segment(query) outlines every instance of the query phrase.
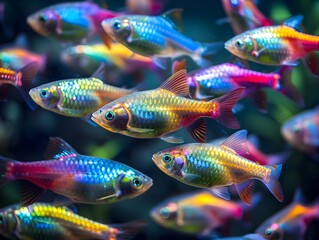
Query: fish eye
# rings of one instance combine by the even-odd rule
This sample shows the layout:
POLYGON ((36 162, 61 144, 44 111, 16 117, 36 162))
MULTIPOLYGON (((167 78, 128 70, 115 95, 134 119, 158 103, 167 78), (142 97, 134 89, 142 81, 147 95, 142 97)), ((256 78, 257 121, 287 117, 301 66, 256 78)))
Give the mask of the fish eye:
POLYGON ((132 182, 133 186, 138 188, 139 187, 143 184, 143 181, 139 178, 137 177, 133 179, 132 182))
POLYGON ((48 91, 46 90, 41 90, 40 92, 40 96, 44 99, 48 97, 49 95, 48 91))
POLYGON ((164 208, 162 208, 159 213, 160 213, 161 216, 165 219, 169 218, 170 216, 170 210, 166 207, 164 208))
POLYGON ((113 28, 116 32, 117 31, 120 30, 121 26, 121 23, 117 21, 115 23, 114 21, 113 28))
POLYGON ((244 44, 244 43, 241 39, 237 39, 235 42, 235 46, 239 48, 243 48, 244 44))
POLYGON ((113 111, 107 111, 105 114, 105 116, 106 120, 111 121, 115 118, 115 115, 113 111))
POLYGON ((39 21, 45 23, 47 21, 47 17, 43 15, 40 15, 38 18, 39 21))
POLYGON ((267 236, 271 235, 273 231, 271 230, 273 229, 267 229, 265 232, 265 233, 267 236))
POLYGON ((171 158, 170 154, 165 154, 162 156, 162 160, 167 163, 171 162, 172 158, 171 158))

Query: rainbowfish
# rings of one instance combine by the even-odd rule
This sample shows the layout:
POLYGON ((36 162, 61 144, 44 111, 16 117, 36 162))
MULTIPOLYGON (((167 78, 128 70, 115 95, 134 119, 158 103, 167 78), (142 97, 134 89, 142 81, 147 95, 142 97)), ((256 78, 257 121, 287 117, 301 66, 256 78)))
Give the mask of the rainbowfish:
POLYGON ((0 66, 0 88, 1 86, 0 93, 0 98, 2 99, 6 99, 8 92, 8 85, 12 85, 16 87, 20 92, 24 98, 26 102, 31 109, 35 109, 35 105, 34 103, 27 93, 32 86, 32 81, 34 77, 38 71, 38 64, 35 62, 31 62, 19 70, 16 71, 0 66))
POLYGON ((158 16, 130 15, 122 16, 111 19, 102 20, 102 26, 105 31, 113 40, 122 44, 129 48, 133 52, 144 56, 151 57, 158 66, 165 68, 168 59, 186 55, 192 58, 199 66, 206 66, 208 61, 203 58, 206 56, 214 54, 221 44, 217 43, 200 43, 194 41, 180 33, 180 27, 181 9, 173 9, 158 16))
POLYGON ((108 225, 97 222, 81 216, 77 214, 69 208, 61 206, 56 206, 45 203, 35 203, 29 206, 12 205, 0 210, 0 234, 10 239, 32 240, 55 239, 75 240, 78 239, 86 240, 93 239, 109 240, 130 239, 137 233, 143 229, 146 224, 142 221, 137 221, 124 224, 108 225))
POLYGON ((195 143, 182 145, 161 151, 153 155, 152 159, 155 164, 161 171, 183 183, 193 186, 203 188, 209 188, 221 197, 226 199, 230 199, 229 193, 226 187, 234 184, 240 197, 246 204, 251 205, 251 201, 254 187, 254 179, 260 180, 266 185, 269 190, 279 201, 283 202, 283 193, 280 184, 278 180, 280 176, 282 165, 276 165, 262 166, 241 156, 249 153, 246 143, 247 134, 247 130, 241 130, 228 137, 223 143, 218 146, 210 144, 195 143))
POLYGON ((317 155, 319 152, 319 106, 314 109, 305 111, 299 114, 294 116, 283 124, 281 128, 281 132, 284 138, 291 144, 298 149, 307 153, 317 155))
POLYGON ((278 240, 286 239, 293 240, 298 240, 303 239, 305 231, 306 233, 307 225, 310 224, 314 220, 319 218, 319 204, 315 203, 311 205, 306 205, 301 203, 302 196, 300 190, 297 190, 294 199, 292 203, 269 218, 257 228, 256 233, 262 235, 265 239, 278 240))
POLYGON ((132 90, 120 88, 105 84, 99 78, 103 69, 102 65, 91 78, 68 79, 51 82, 31 89, 29 93, 32 99, 40 106, 48 110, 65 116, 74 117, 82 117, 85 119, 89 119, 90 115, 95 111, 106 104, 116 99, 132 93, 134 91, 132 90))
POLYGON ((222 0, 222 4, 225 11, 229 19, 228 20, 233 30, 237 35, 245 31, 259 27, 268 26, 272 26, 272 21, 264 16, 257 7, 254 2, 254 0, 222 0))
POLYGON ((4 66, 8 66, 13 69, 16 70, 20 69, 29 64, 33 62, 37 63, 38 66, 40 70, 44 70, 46 63, 46 57, 47 56, 34 53, 24 48, 18 47, 14 47, 10 48, 0 49, 0 59, 2 63, 4 66))
POLYGON ((271 65, 281 65, 296 66, 298 63, 298 59, 303 59, 307 57, 306 63, 311 72, 316 75, 319 75, 318 71, 318 56, 313 52, 319 50, 319 36, 310 35, 301 32, 301 26, 300 26, 303 16, 297 16, 287 20, 284 24, 277 26, 262 27, 247 31, 232 38, 225 43, 225 48, 234 55, 239 57, 245 59, 262 64, 271 65))
POLYGON ((79 43, 99 33, 107 46, 111 47, 111 41, 107 35, 103 31, 100 25, 102 20, 122 15, 123 14, 100 8, 97 4, 87 1, 83 2, 77 2, 56 4, 40 10, 28 17, 27 20, 28 24, 38 33, 44 36, 63 42, 79 43))
POLYGON ((94 204, 99 204, 115 202, 124 199, 133 198, 147 191, 152 185, 152 179, 132 168, 119 162, 95 157, 80 155, 67 143, 63 140, 59 138, 51 138, 44 156, 47 160, 31 162, 20 162, 10 159, 4 157, 0 157, 0 185, 9 181, 16 180, 23 180, 30 181, 23 184, 21 193, 22 201, 22 205, 27 205, 31 204, 41 197, 45 190, 50 190, 57 194, 65 196, 74 202, 94 204))
POLYGON ((163 226, 183 233, 205 236, 210 235, 215 230, 225 225, 234 219, 239 221, 243 216, 244 212, 248 210, 247 204, 246 205, 232 201, 227 201, 213 195, 211 191, 198 191, 191 193, 179 195, 168 199, 154 207, 151 211, 152 218, 159 224, 163 226))
POLYGON ((189 94, 189 88, 186 80, 187 74, 185 70, 180 70, 163 83, 159 88, 147 91, 136 92, 118 99, 106 105, 92 114, 92 120, 99 125, 109 131, 137 138, 160 138, 165 141, 170 142, 182 142, 182 140, 166 134, 176 131, 184 126, 197 142, 206 142, 206 124, 202 117, 214 118, 230 128, 239 128, 239 124, 231 111, 244 89, 237 89, 219 98, 206 102, 202 102, 184 97, 189 94))
MULTIPOLYGON (((224 64, 215 65, 207 68, 201 69, 188 73, 187 81, 189 85, 191 97, 197 99, 204 99, 212 97, 218 97, 228 93, 231 91, 240 87, 245 87, 245 92, 244 96, 253 96, 256 105, 265 110, 267 101, 267 95, 262 90, 263 87, 271 88, 285 95, 293 100, 300 105, 304 104, 302 97, 298 92, 291 82, 291 75, 293 68, 290 66, 283 66, 275 72, 271 73, 263 73, 247 69, 231 63, 222 63, 224 64)), ((173 64, 173 73, 180 69, 185 69, 186 63, 184 60, 179 62, 175 61, 173 64)))

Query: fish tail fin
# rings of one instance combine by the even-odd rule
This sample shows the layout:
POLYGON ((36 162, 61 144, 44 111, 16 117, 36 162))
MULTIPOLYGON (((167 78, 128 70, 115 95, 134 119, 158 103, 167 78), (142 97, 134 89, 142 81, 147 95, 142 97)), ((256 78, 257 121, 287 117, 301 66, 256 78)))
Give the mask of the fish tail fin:
POLYGON ((192 54, 190 56, 193 60, 195 62, 201 67, 207 67, 211 65, 212 64, 210 60, 206 59, 214 54, 224 47, 224 43, 220 42, 215 42, 217 43, 201 43, 201 47, 200 47, 192 54))
MULTIPOLYGON (((240 125, 233 113, 232 110, 234 106, 240 98, 245 88, 239 88, 234 90, 229 93, 222 96, 216 99, 210 100, 212 101, 216 101, 220 104, 219 110, 220 114, 218 118, 219 121, 223 124, 229 128, 233 129, 237 129, 241 126, 240 125)), ((213 110, 212 115, 215 114, 213 110)))
POLYGON ((266 166, 267 168, 271 170, 271 171, 268 182, 264 181, 265 184, 271 193, 276 197, 278 201, 282 202, 284 197, 283 195, 283 191, 280 183, 278 179, 279 179, 281 172, 282 168, 282 164, 278 164, 280 165, 272 165, 266 166))
POLYGON ((106 235, 106 239, 126 240, 133 239, 135 235, 139 232, 146 226, 147 222, 144 220, 139 220, 131 222, 130 222, 123 224, 115 225, 111 225, 112 229, 110 234, 109 230, 108 233, 106 235))
POLYGON ((21 73, 21 82, 18 84, 19 88, 18 88, 23 97, 30 108, 33 110, 35 109, 37 105, 36 104, 31 98, 29 94, 29 90, 33 87, 32 83, 33 79, 37 72, 38 72, 39 68, 38 64, 36 62, 32 62, 21 68, 19 72, 21 73))
POLYGON ((0 186, 4 184, 8 181, 8 178, 6 177, 7 165, 8 163, 16 161, 2 156, 0 156, 0 186))
POLYGON ((292 83, 292 73, 293 67, 291 66, 282 66, 277 70, 278 76, 278 78, 275 77, 273 83, 274 83, 272 87, 275 89, 277 89, 283 94, 292 100, 296 103, 301 106, 304 106, 304 101, 301 95, 296 88, 292 83))

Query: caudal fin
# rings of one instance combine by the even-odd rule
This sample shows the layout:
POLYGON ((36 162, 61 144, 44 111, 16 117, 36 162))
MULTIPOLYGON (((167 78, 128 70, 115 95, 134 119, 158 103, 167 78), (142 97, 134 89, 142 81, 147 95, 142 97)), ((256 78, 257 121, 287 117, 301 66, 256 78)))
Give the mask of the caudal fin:
POLYGON ((14 160, 0 156, 0 186, 6 183, 8 180, 5 174, 6 173, 7 165, 9 162, 13 162, 14 160))
POLYGON ((219 102, 220 106, 219 110, 220 114, 218 120, 223 124, 229 128, 233 129, 237 129, 240 128, 240 125, 233 113, 232 110, 234 106, 240 98, 245 88, 239 88, 234 90, 229 93, 222 96, 216 99, 210 100, 219 102))
POLYGON ((224 47, 224 43, 222 42, 217 42, 215 43, 202 43, 200 47, 192 54, 189 56, 201 67, 207 67, 211 65, 211 60, 210 62, 207 58, 215 54, 224 47))
POLYGON ((147 222, 143 220, 137 220, 139 221, 135 221, 123 224, 115 225, 110 226, 115 230, 113 234, 115 234, 113 236, 108 233, 106 239, 126 240, 133 239, 135 235, 139 232, 146 226, 147 222))
POLYGON ((278 165, 267 166, 267 168, 271 170, 271 171, 268 182, 264 181, 265 184, 271 193, 276 197, 278 201, 282 202, 284 197, 281 185, 278 179, 279 179, 281 172, 282 168, 282 164, 278 165))
POLYGON ((291 81, 292 79, 292 73, 293 67, 291 66, 282 66, 277 71, 280 77, 279 81, 274 88, 278 89, 280 92, 301 106, 304 106, 304 101, 301 95, 291 81))

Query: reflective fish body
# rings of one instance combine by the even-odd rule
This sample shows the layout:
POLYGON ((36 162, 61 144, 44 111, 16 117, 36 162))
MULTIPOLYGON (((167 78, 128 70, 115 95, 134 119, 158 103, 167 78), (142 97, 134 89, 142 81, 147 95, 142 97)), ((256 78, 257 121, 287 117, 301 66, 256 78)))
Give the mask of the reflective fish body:
POLYGON ((319 154, 319 108, 317 108, 303 112, 295 116, 288 120, 282 125, 281 132, 284 138, 291 144, 298 149, 307 153, 312 154, 319 154))
POLYGON ((218 146, 210 144, 187 144, 178 146, 170 149, 164 150, 153 155, 153 161, 159 169, 168 175, 186 184, 197 187, 204 188, 211 188, 225 198, 229 198, 229 194, 225 188, 220 188, 234 184, 241 198, 245 203, 250 204, 252 195, 254 182, 251 180, 256 179, 262 181, 272 193, 279 201, 283 201, 283 193, 278 178, 279 178, 282 166, 281 165, 271 166, 262 166, 241 156, 249 153, 246 144, 246 140, 247 130, 242 130, 235 133, 225 140, 222 144, 218 146))
POLYGON ((24 240, 31 239, 35 240, 50 239, 66 239, 70 240, 81 239, 105 239, 112 240, 121 239, 124 237, 130 237, 139 231, 143 228, 143 224, 139 222, 134 222, 115 226, 99 223, 81 216, 77 214, 69 208, 51 205, 46 203, 35 203, 29 206, 13 205, 0 210, 0 216, 1 220, 0 227, 0 233, 7 238, 12 239, 19 239, 24 240))
MULTIPOLYGON (((259 63, 269 65, 289 65, 294 66, 298 64, 297 60, 302 59, 314 51, 319 50, 319 36, 311 35, 300 32, 300 25, 302 20, 302 16, 297 16, 286 21, 283 25, 266 27, 262 27, 247 31, 234 37, 225 43, 225 48, 233 54, 238 57, 259 63)), ((315 72, 316 61, 312 58, 316 58, 316 55, 312 54, 310 59, 314 61, 309 61, 308 66, 313 73, 315 72)))
POLYGON ((165 58, 174 58, 180 56, 187 55, 200 65, 204 65, 205 63, 204 56, 213 54, 218 49, 217 44, 207 44, 196 42, 180 33, 178 24, 181 10, 179 9, 175 9, 158 16, 134 15, 121 16, 111 19, 103 20, 102 26, 106 33, 115 41, 117 41, 124 45, 134 52, 144 56, 153 57, 156 62, 163 67, 165 58))
POLYGON ((151 215, 154 220, 161 225, 168 228, 185 233, 195 235, 208 235, 218 228, 226 224, 233 219, 241 219, 246 208, 242 204, 231 201, 224 200, 215 196, 209 191, 202 191, 186 194, 185 194, 170 198, 156 206, 151 211, 151 215))
POLYGON ((42 85, 35 88, 31 89, 29 93, 32 99, 40 106, 46 109, 65 116, 74 117, 84 117, 88 116, 101 107, 110 102, 133 92, 133 90, 124 89, 105 84, 97 78, 92 77, 90 78, 70 79, 57 81, 42 85))
POLYGON ((34 62, 37 64, 40 70, 44 70, 46 62, 46 58, 44 55, 40 55, 32 52, 26 49, 17 47, 18 48, 8 48, 0 50, 0 59, 3 65, 6 66, 11 66, 9 67, 15 70, 18 70, 31 63, 34 62))
POLYGON ((28 17, 27 22, 35 31, 44 36, 63 42, 80 42, 90 37, 95 34, 103 33, 100 24, 104 19, 112 18, 121 14, 100 8, 97 4, 85 1, 87 2, 62 3, 50 6, 44 9, 42 9, 28 17))
POLYGON ((278 240, 287 239, 296 240, 303 239, 305 233, 307 228, 307 224, 309 224, 314 220, 319 218, 319 204, 317 203, 310 205, 306 205, 300 202, 300 197, 301 193, 297 190, 295 198, 292 203, 269 218, 257 228, 256 233, 262 235, 265 239, 278 240))
POLYGON ((231 27, 236 34, 239 34, 245 31, 259 27, 268 26, 272 26, 272 21, 264 16, 257 7, 254 2, 254 0, 222 0, 223 7, 229 19, 231 27))
POLYGON ((187 74, 185 70, 181 70, 176 73, 158 88, 153 90, 138 92, 129 95, 118 99, 106 105, 92 114, 92 120, 102 127, 112 132, 119 133, 129 136, 139 138, 153 138, 162 137, 185 126, 195 139, 201 142, 205 141, 206 129, 206 124, 200 117, 207 117, 219 120, 228 127, 233 128, 237 128, 240 126, 231 111, 234 105, 240 97, 243 89, 238 89, 219 99, 215 99, 208 102, 203 102, 182 97, 188 95, 188 87, 186 79, 187 74))
POLYGON ((115 161, 82 155, 78 154, 73 148, 61 139, 57 138, 51 138, 45 156, 48 160, 32 162, 19 162, 1 157, 1 177, 0 182, 3 183, 17 179, 29 181, 36 185, 31 187, 28 191, 22 191, 22 198, 23 205, 27 205, 37 200, 45 190, 50 190, 58 194, 68 197, 71 201, 76 202, 95 204, 114 202, 123 199, 135 197, 145 192, 152 184, 152 179, 132 168, 128 166, 115 161))

